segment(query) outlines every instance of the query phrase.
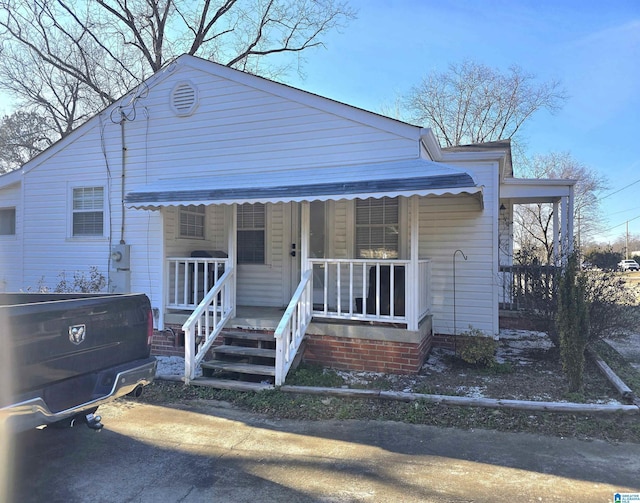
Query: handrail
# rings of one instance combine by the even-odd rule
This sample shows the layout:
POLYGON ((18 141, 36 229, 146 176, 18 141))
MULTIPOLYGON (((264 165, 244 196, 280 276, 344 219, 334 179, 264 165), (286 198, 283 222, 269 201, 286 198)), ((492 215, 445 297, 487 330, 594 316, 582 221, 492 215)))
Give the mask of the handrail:
POLYGON ((195 309, 203 298, 205 293, 216 283, 224 270, 232 266, 228 258, 198 257, 167 257, 166 262, 168 283, 166 291, 166 306, 171 309, 195 309))
POLYGON ((233 314, 234 308, 235 296, 229 293, 232 286, 232 280, 235 272, 233 268, 228 268, 205 296, 183 325, 182 329, 185 334, 185 384, 194 379, 196 369, 213 343, 233 314), (196 341, 198 341, 198 349, 196 353, 196 341))
POLYGON ((286 309, 284 314, 276 329, 274 336, 276 343, 276 362, 275 385, 280 386, 284 383, 285 379, 303 339, 307 328, 312 318, 311 287, 312 270, 307 270, 304 274, 286 309))

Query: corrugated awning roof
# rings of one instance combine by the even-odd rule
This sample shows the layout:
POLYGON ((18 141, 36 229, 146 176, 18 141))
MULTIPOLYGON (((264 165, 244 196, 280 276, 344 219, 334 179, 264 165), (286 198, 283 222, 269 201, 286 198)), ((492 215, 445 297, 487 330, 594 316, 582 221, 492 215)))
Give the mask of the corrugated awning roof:
POLYGON ((425 160, 413 160, 404 162, 382 163, 347 167, 302 169, 288 171, 227 174, 204 178, 184 178, 158 181, 129 192, 125 198, 125 204, 132 208, 155 209, 165 206, 212 204, 255 203, 350 199, 372 197, 389 197, 419 195, 468 194, 481 194, 482 190, 469 173, 461 169, 425 160))

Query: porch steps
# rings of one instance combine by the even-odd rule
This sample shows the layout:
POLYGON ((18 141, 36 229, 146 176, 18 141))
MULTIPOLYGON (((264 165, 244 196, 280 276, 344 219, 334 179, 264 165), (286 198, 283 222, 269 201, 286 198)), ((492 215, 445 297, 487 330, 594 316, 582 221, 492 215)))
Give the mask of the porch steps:
POLYGON ((224 330, 220 335, 223 344, 212 348, 211 353, 215 359, 201 363, 203 377, 197 379, 195 383, 225 389, 267 389, 272 388, 275 374, 275 363, 276 353, 273 332, 256 331, 224 330))

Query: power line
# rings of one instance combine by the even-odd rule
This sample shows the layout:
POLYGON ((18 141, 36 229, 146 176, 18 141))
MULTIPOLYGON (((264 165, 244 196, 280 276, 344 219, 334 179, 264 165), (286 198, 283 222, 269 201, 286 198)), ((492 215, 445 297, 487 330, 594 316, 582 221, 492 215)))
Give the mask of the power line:
POLYGON ((601 197, 600 200, 602 200, 620 192, 638 183, 640 183, 640 179, 637 180, 617 190, 606 195, 601 197))
POLYGON ((606 233, 614 229, 623 225, 627 224, 627 223, 640 218, 640 215, 634 217, 612 227, 602 232, 605 233, 606 233))

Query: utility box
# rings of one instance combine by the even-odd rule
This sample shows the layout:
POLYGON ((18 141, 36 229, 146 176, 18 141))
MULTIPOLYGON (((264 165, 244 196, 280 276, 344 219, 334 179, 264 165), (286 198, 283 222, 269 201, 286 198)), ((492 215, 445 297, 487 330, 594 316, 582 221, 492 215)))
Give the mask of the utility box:
POLYGON ((113 271, 130 270, 130 245, 124 244, 118 244, 112 246, 110 260, 110 269, 113 271))
POLYGON ((112 246, 111 250, 110 259, 109 290, 114 293, 130 293, 130 273, 130 245, 124 244, 117 244, 112 246))

